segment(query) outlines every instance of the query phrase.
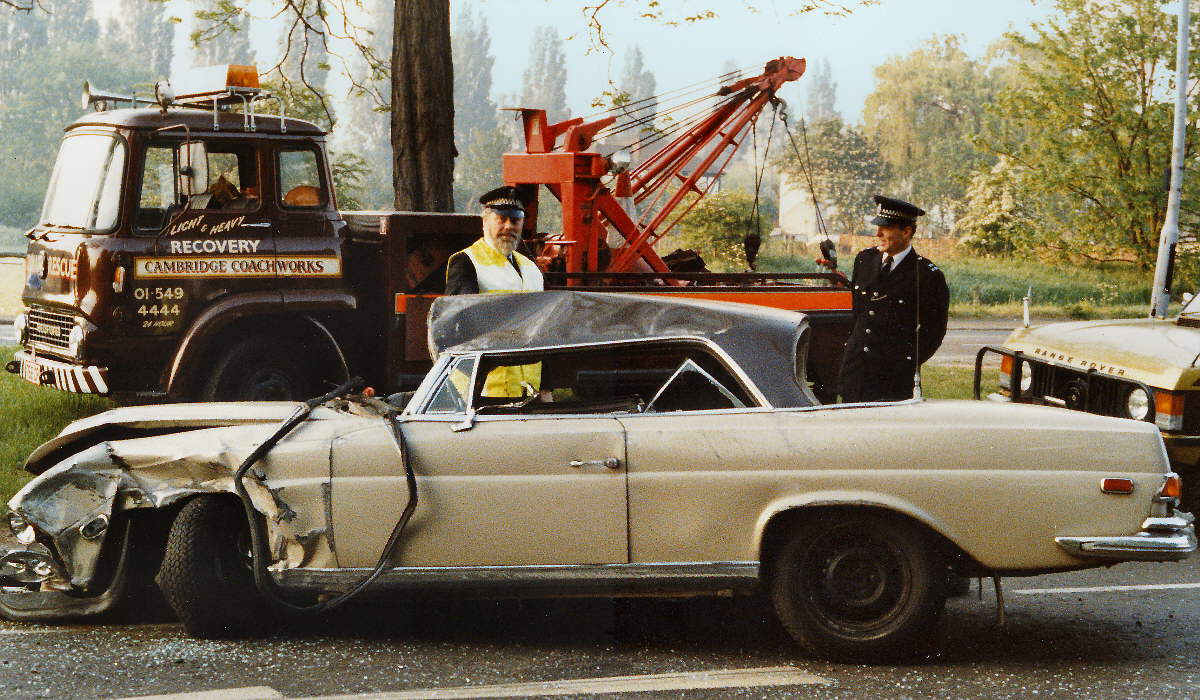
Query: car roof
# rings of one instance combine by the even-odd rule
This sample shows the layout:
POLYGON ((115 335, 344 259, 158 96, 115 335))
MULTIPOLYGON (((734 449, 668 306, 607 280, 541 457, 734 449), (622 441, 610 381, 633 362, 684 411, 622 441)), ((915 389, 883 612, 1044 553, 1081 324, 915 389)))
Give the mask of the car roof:
POLYGON ((282 121, 287 131, 282 133, 280 117, 276 114, 256 113, 254 132, 245 132, 244 114, 222 110, 218 112, 218 124, 221 131, 213 132, 213 113, 209 110, 185 108, 172 108, 164 114, 158 108, 123 108, 84 114, 66 127, 67 131, 84 126, 106 126, 137 129, 155 129, 175 125, 185 125, 190 129, 209 137, 215 134, 249 136, 257 133, 308 136, 319 136, 324 134, 323 130, 308 121, 285 117, 282 121))
POLYGON ((774 407, 812 406, 818 403, 807 388, 803 372, 806 349, 802 339, 809 327, 804 314, 765 307, 719 301, 621 293, 548 291, 529 293, 444 296, 435 301, 429 314, 428 337, 431 356, 449 352, 501 351, 554 346, 579 346, 643 340, 659 342, 668 337, 695 337, 707 339, 722 349, 745 373, 774 407))

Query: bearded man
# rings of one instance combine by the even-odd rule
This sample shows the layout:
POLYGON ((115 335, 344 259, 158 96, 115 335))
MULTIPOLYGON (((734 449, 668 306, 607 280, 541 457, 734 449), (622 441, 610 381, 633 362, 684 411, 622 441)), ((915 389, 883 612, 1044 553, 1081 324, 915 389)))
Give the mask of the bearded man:
POLYGON ((463 294, 542 291, 544 278, 534 262, 516 250, 521 238, 521 231, 525 215, 524 206, 515 187, 504 186, 491 190, 480 197, 479 201, 482 206, 483 236, 472 245, 452 255, 447 264, 446 295, 463 294))

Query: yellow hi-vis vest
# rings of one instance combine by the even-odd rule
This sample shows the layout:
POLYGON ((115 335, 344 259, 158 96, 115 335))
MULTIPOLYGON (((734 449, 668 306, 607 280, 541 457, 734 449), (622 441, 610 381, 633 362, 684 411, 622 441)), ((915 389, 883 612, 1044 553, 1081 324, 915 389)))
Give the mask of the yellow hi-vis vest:
MULTIPOLYGON (((520 269, 519 275, 511 261, 492 247, 483 237, 463 251, 470 259, 476 271, 478 286, 481 293, 501 293, 543 291, 543 278, 540 270, 531 260, 517 252, 512 254, 520 269)), ((541 362, 527 365, 517 365, 497 368, 487 374, 481 396, 493 398, 519 398, 527 394, 523 384, 531 385, 535 392, 540 390, 541 376, 541 362)))
POLYGON ((477 276, 478 286, 481 293, 527 292, 543 290, 543 276, 534 262, 517 252, 512 254, 520 269, 520 274, 507 257, 496 251, 485 239, 481 238, 463 251, 473 263, 477 276))

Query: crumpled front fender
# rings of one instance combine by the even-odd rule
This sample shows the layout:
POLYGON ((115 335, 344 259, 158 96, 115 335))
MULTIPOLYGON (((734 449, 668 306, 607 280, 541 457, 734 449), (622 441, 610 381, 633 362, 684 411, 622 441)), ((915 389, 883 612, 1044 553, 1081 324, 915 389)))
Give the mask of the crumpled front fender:
MULTIPOLYGON (((197 494, 234 493, 233 474, 251 452, 277 429, 275 425, 256 424, 191 430, 156 436, 101 442, 68 457, 27 484, 9 503, 11 508, 29 520, 52 545, 69 580, 50 584, 67 585, 75 591, 86 591, 94 576, 108 530, 97 533, 87 525, 101 518, 106 524, 130 509, 166 507, 197 494)), ((338 434, 360 427, 365 418, 348 416, 343 420, 310 420, 295 429, 252 468, 244 481, 254 507, 267 522, 270 549, 276 570, 302 566, 328 567, 337 565, 328 535, 330 443, 338 434)))

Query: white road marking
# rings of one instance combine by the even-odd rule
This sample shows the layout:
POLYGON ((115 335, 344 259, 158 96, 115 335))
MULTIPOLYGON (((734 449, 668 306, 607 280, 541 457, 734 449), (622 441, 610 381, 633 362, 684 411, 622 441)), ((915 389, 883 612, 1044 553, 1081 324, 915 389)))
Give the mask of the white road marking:
POLYGON ((1015 590, 1010 592, 1017 594, 1046 594, 1061 593, 1065 594, 1080 593, 1103 592, 1138 591, 1151 590, 1186 589, 1200 589, 1200 583, 1183 583, 1181 584, 1162 584, 1128 585, 1063 588, 1050 588, 1015 590))
POLYGON ((772 667, 578 679, 541 682, 443 688, 432 688, 371 694, 328 696, 310 700, 347 700, 351 698, 367 700, 437 700, 569 695, 597 695, 611 693, 801 685, 829 685, 829 680, 789 666, 772 667))
MULTIPOLYGON (((256 686, 252 687, 235 688, 146 696, 136 696, 136 700, 263 700, 285 698, 283 694, 268 686, 256 686)), ((122 700, 135 700, 135 698, 126 698, 122 700)))

